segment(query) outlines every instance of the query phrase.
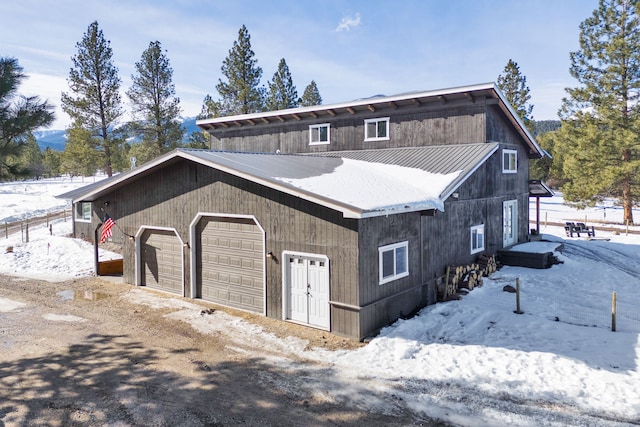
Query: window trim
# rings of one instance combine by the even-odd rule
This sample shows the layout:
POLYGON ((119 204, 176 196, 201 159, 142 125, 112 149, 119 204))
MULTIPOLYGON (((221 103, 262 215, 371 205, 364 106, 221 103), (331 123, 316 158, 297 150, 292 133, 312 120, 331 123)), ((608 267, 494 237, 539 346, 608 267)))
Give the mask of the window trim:
POLYGON ((485 250, 485 228, 484 224, 481 224, 470 227, 470 243, 471 255, 485 250), (482 245, 478 247, 478 241, 477 236, 482 235, 482 245), (474 240, 474 231, 476 238, 474 240))
POLYGON ((409 276, 409 264, 408 241, 405 241, 379 247, 378 249, 379 265, 379 286, 401 278, 409 276), (385 277, 383 275, 383 254, 392 251, 393 251, 393 268, 394 270, 392 275, 385 277), (404 248, 405 264, 405 271, 399 273, 396 271, 397 267, 397 249, 404 248))
POLYGON ((330 132, 331 128, 330 123, 321 123, 323 124, 319 124, 309 125, 309 145, 326 145, 330 144, 331 140, 330 132), (313 141, 313 131, 316 129, 325 128, 326 126, 327 132, 327 140, 325 141, 313 141))
POLYGON ((89 223, 91 222, 92 210, 92 203, 90 202, 77 202, 76 205, 75 214, 75 218, 76 222, 82 222, 89 223), (83 206, 85 205, 89 205, 88 215, 88 219, 84 217, 84 211, 83 206))
POLYGON ((517 150, 509 149, 502 149, 502 173, 517 173, 518 169, 518 154, 517 150), (510 160, 513 157, 513 166, 509 159, 508 164, 508 168, 505 168, 505 158, 507 155, 510 160))
POLYGON ((518 202, 517 198, 512 200, 506 200, 502 202, 503 208, 503 248, 516 244, 518 241, 518 229, 519 225, 518 210, 518 202))
POLYGON ((364 119, 364 141, 381 141, 390 139, 390 117, 378 117, 380 118, 364 119), (377 123, 384 122, 386 123, 386 136, 381 137, 377 136, 377 123), (372 137, 369 137, 368 132, 368 125, 371 123, 376 123, 376 136, 372 137))

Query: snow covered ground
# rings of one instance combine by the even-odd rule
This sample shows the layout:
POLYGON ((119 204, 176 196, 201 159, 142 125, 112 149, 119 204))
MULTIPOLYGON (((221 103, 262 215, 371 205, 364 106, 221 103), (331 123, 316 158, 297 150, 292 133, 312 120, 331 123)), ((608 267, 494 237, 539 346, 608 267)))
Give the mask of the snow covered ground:
MULTIPOLYGON (((127 297, 150 306, 171 304, 175 309, 169 316, 190 323, 201 332, 226 333, 321 362, 319 369, 330 370, 331 382, 307 381, 320 395, 339 401, 348 400, 374 411, 393 414, 405 408, 458 425, 473 426, 550 426, 583 425, 619 426, 640 424, 640 234, 626 234, 623 225, 618 233, 600 231, 598 221, 623 223, 621 210, 613 207, 576 211, 564 205, 561 197, 541 200, 541 231, 546 239, 563 244, 562 252, 555 253, 563 263, 544 270, 505 266, 460 300, 428 306, 412 319, 399 321, 385 329, 367 345, 355 351, 305 350, 306 343, 294 338, 284 341, 265 333, 258 327, 219 311, 205 318, 194 314, 186 300, 159 298, 134 287, 127 297), (565 237, 563 228, 544 224, 545 219, 549 222, 584 221, 595 226, 598 240, 565 237), (521 282, 521 314, 515 314, 515 296, 502 290, 506 284, 514 285, 517 277, 521 282), (613 291, 617 297, 617 332, 611 332, 611 303, 613 291)), ((64 237, 71 231, 71 223, 60 220, 53 223, 53 237, 44 225, 30 230, 30 243, 22 243, 20 234, 10 236, 0 248, 0 274, 62 280, 92 274, 93 252, 86 242, 64 237), (13 253, 4 253, 7 246, 13 246, 13 253)), ((0 222, 26 218, 66 207, 65 202, 51 197, 84 183, 52 180, 33 183, 0 183, 0 222)), ((16 302, 0 298, 0 313, 14 309, 16 302)), ((274 358, 273 364, 294 364, 288 358, 274 358)), ((535 219, 535 203, 531 203, 531 217, 535 219)), ((103 258, 114 257, 112 253, 100 252, 103 258)), ((640 221, 640 209, 633 216, 640 221)))
MULTIPOLYGON (((4 228, 0 231, 0 273, 31 278, 42 278, 46 280, 61 281, 71 278, 91 275, 94 270, 93 246, 86 241, 64 237, 70 235, 72 231, 71 217, 50 222, 53 232, 51 236, 46 224, 29 225, 29 242, 26 242, 26 234, 20 233, 13 234, 6 238, 4 228), (11 246, 13 252, 7 252, 11 246)), ((80 177, 47 179, 29 181, 21 181, 0 183, 0 224, 22 221, 52 213, 71 209, 70 201, 55 198, 55 196, 92 183, 105 178, 105 176, 85 178, 80 177)), ((118 254, 100 249, 99 254, 100 261, 121 258, 118 254)))

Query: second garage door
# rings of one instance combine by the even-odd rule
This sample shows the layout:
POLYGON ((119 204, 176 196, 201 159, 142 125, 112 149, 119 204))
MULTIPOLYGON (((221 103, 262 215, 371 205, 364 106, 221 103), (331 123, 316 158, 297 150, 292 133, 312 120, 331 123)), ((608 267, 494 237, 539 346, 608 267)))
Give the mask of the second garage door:
POLYGON ((199 244, 197 250, 197 295, 203 299, 224 305, 254 312, 263 313, 265 301, 264 290, 264 239, 263 232, 252 218, 203 217, 197 228, 199 235, 199 244))

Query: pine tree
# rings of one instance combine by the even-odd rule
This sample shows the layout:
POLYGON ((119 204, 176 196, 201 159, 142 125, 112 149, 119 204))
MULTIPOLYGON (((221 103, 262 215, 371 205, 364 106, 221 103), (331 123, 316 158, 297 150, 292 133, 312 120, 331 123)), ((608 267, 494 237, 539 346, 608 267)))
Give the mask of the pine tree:
POLYGON ((530 174, 530 179, 538 179, 544 181, 553 188, 558 188, 565 183, 562 174, 562 167, 564 159, 562 151, 556 148, 556 141, 558 137, 558 130, 546 132, 537 136, 536 139, 541 148, 551 155, 551 157, 545 157, 531 161, 529 170, 530 174))
POLYGON ((42 102, 37 96, 26 97, 17 95, 18 87, 26 77, 16 59, 0 57, 0 180, 22 176, 28 173, 20 164, 19 158, 33 131, 41 127, 48 127, 54 120, 53 107, 46 102, 42 102))
POLYGON ((180 101, 175 95, 175 87, 172 81, 173 71, 165 52, 163 52, 159 40, 151 43, 143 53, 140 61, 135 64, 136 74, 132 76, 132 85, 127 94, 131 101, 134 120, 130 125, 130 129, 141 138, 141 143, 149 147, 150 158, 137 159, 143 162, 173 149, 181 144, 185 130, 178 120, 181 110, 179 105, 180 101))
POLYGON ((206 132, 202 131, 193 131, 188 136, 188 142, 184 145, 186 148, 190 148, 205 149, 209 148, 209 143, 208 138, 206 132))
POLYGON ((223 82, 221 78, 215 87, 222 99, 214 103, 209 94, 205 98, 201 117, 223 116, 252 113, 264 110, 265 88, 259 86, 262 75, 262 69, 258 66, 251 47, 250 36, 244 24, 239 31, 238 38, 234 43, 223 63, 221 70, 227 81, 223 82))
POLYGON ((640 25, 637 2, 629 0, 600 0, 599 6, 590 17, 580 24, 580 50, 571 53, 571 75, 578 80, 579 86, 566 89, 568 96, 564 99, 561 114, 563 121, 555 144, 564 152, 563 175, 569 181, 562 188, 565 199, 579 206, 591 206, 607 197, 617 197, 624 208, 624 220, 633 223, 632 209, 640 196, 640 113, 637 96, 640 85, 640 25))
POLYGON ((118 76, 118 70, 113 63, 110 42, 104 38, 103 32, 99 29, 98 22, 94 21, 89 26, 81 41, 76 44, 79 53, 72 57, 73 66, 70 70, 68 81, 70 92, 62 94, 62 109, 72 118, 74 127, 82 127, 88 130, 93 137, 98 137, 100 142, 98 147, 104 156, 104 167, 108 177, 113 175, 113 164, 112 160, 113 152, 118 150, 118 141, 111 137, 111 133, 123 114, 122 104, 119 91, 121 82, 118 76))
POLYGON ((72 176, 90 176, 95 174, 100 162, 99 154, 95 147, 99 142, 99 138, 92 137, 90 131, 81 127, 72 127, 67 130, 68 139, 64 150, 61 157, 61 171, 72 176))
POLYGON ((282 58, 279 63, 278 68, 272 79, 268 84, 269 88, 268 94, 266 100, 266 109, 272 111, 298 107, 299 103, 298 94, 294 84, 288 67, 284 58, 282 58))
POLYGON ((529 104, 530 97, 530 90, 526 83, 526 78, 521 72, 517 63, 510 58, 502 73, 497 79, 497 85, 525 125, 530 132, 533 132, 535 127, 532 116, 533 105, 529 104))
POLYGON ((48 146, 43 153, 43 160, 44 172, 45 176, 49 177, 53 177, 61 175, 61 160, 62 152, 57 151, 53 150, 48 146))
POLYGON ((314 80, 312 80, 309 85, 305 89, 303 95, 299 102, 300 106, 307 106, 322 105, 322 99, 316 84, 314 80))
POLYGON ((44 173, 43 154, 34 135, 30 133, 26 138, 25 146, 20 155, 19 162, 30 178, 40 179, 44 173))

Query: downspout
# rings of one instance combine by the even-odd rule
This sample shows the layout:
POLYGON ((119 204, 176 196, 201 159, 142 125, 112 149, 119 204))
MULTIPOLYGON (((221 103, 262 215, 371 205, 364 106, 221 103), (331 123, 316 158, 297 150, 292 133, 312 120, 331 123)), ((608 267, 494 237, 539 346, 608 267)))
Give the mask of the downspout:
POLYGON ((96 276, 99 276, 99 260, 98 235, 98 231, 102 225, 102 223, 100 223, 94 231, 94 267, 96 276))
POLYGON ((540 233, 540 196, 536 197, 536 230, 538 236, 540 233))

